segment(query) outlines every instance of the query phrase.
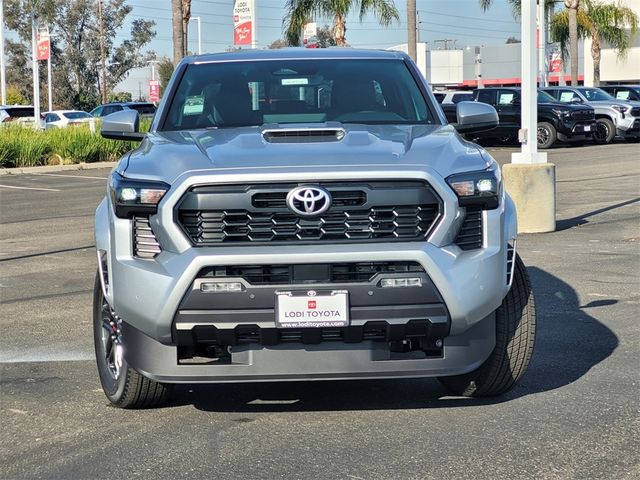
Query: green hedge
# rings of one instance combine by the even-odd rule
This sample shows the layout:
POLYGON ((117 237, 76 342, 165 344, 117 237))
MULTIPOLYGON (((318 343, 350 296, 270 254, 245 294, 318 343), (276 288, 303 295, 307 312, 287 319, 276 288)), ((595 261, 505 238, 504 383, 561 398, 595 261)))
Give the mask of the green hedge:
MULTIPOLYGON (((126 152, 136 147, 138 143, 104 139, 99 135, 99 125, 93 134, 87 126, 39 131, 28 126, 14 125, 0 126, 0 167, 4 168, 99 162, 106 161, 117 161, 126 152)), ((145 120, 141 124, 141 130, 148 130, 150 122, 145 120)))

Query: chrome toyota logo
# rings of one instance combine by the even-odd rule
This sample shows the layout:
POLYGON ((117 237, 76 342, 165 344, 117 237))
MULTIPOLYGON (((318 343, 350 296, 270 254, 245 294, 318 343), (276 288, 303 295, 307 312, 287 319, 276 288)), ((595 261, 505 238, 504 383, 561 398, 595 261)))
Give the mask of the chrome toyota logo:
POLYGON ((321 187, 309 186, 301 186, 293 189, 288 193, 286 201, 289 208, 295 213, 301 216, 316 216, 325 212, 331 206, 331 196, 329 192, 321 187))

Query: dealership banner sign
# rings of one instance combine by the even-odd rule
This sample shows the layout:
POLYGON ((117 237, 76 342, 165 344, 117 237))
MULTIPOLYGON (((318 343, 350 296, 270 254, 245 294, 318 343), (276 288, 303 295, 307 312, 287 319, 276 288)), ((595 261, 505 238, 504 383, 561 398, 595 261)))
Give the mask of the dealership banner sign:
POLYGON ((50 56, 50 38, 48 26, 44 25, 38 26, 36 37, 37 37, 37 60, 40 61, 44 60, 48 60, 50 56))
POLYGON ((233 12, 234 28, 234 45, 251 45, 255 40, 255 0, 235 0, 233 12))

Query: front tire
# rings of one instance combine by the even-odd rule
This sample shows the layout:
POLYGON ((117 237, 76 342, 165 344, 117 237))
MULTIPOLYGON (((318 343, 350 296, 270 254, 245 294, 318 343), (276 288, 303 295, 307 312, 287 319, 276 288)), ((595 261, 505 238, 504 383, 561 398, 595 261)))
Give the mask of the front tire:
POLYGON ((496 346, 487 360, 477 370, 462 375, 437 378, 445 387, 457 395, 472 397, 481 397, 501 395, 511 390, 524 375, 528 367, 533 351, 535 341, 536 321, 534 298, 526 268, 520 257, 516 255, 513 281, 512 286, 503 301, 501 306, 495 311, 496 323, 496 346))
POLYGON ((545 122, 539 122, 537 125, 537 144, 538 148, 542 149, 546 149, 551 148, 557 139, 557 132, 555 127, 551 123, 545 122))
POLYGON ((598 118, 596 121, 596 127, 593 136, 594 143, 601 145, 608 144, 612 142, 616 134, 616 130, 614 124, 610 119, 606 118, 598 118))
POLYGON ((122 354, 122 338, 119 326, 119 320, 103 296, 100 280, 98 273, 94 287, 93 315, 94 343, 99 376, 104 393, 112 404, 117 407, 131 409, 160 407, 170 396, 170 385, 162 384, 144 377, 128 365, 122 354))

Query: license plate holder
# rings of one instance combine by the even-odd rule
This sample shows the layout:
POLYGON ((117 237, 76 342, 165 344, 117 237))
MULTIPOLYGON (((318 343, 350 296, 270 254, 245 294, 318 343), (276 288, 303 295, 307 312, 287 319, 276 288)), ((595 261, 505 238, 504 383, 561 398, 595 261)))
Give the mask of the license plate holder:
POLYGON ((348 290, 327 290, 323 291, 307 290, 300 291, 277 291, 275 297, 275 316, 276 326, 280 328, 326 328, 345 327, 349 325, 349 301, 348 290))

